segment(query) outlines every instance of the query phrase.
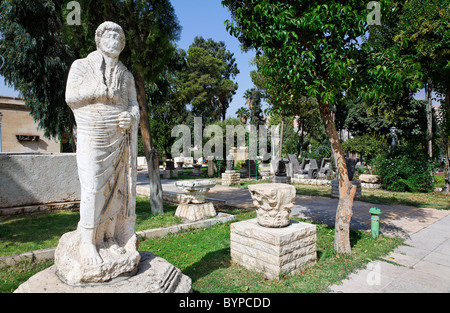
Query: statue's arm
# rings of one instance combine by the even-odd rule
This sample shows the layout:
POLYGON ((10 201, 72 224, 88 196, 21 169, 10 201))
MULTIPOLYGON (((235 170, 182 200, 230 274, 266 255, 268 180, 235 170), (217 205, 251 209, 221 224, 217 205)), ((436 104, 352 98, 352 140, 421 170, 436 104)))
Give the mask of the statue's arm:
POLYGON ((136 89, 135 81, 133 76, 130 72, 128 82, 128 98, 129 104, 128 111, 137 122, 139 123, 140 115, 139 102, 138 104, 136 89))
MULTIPOLYGON (((102 95, 106 94, 106 90, 96 90, 99 86, 98 82, 96 81, 89 75, 88 70, 84 64, 85 60, 81 59, 75 61, 72 65, 70 69, 67 81, 66 89, 66 93, 65 95, 68 106, 73 109, 89 104, 93 103, 97 100, 102 99, 102 95)), ((100 88, 104 86, 100 84, 100 88)))
POLYGON ((73 109, 86 103, 87 102, 86 95, 83 95, 81 88, 82 78, 82 71, 80 62, 77 59, 72 65, 70 69, 67 81, 66 87, 66 91, 65 95, 66 101, 69 107, 73 109))

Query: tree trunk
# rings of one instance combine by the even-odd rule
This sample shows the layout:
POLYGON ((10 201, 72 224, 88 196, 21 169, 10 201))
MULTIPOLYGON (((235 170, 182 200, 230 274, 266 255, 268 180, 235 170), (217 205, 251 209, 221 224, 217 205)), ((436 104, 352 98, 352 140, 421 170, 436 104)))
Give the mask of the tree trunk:
MULTIPOLYGON (((446 137, 444 143, 446 151, 446 162, 447 176, 445 189, 443 193, 450 194, 450 141, 448 137, 446 137)), ((440 109, 446 110, 444 119, 449 119, 450 119, 450 87, 449 85, 446 92, 446 96, 445 103, 446 107, 440 109)), ((450 120, 444 121, 444 123, 447 123, 447 127, 450 127, 450 120)), ((447 129, 448 133, 450 130, 447 129)))
POLYGON ((280 160, 282 158, 283 140, 284 128, 285 114, 284 109, 281 114, 281 123, 280 140, 280 147, 279 156, 280 160))
POLYGON ((320 114, 333 151, 333 156, 338 170, 339 192, 339 200, 336 213, 334 249, 339 253, 351 253, 350 236, 350 223, 353 213, 353 203, 356 192, 356 187, 351 184, 348 177, 348 172, 346 162, 335 126, 332 117, 331 111, 329 105, 318 98, 320 114))
POLYGON ((145 92, 145 83, 140 73, 136 72, 135 75, 135 79, 137 91, 137 96, 140 108, 140 125, 146 159, 147 161, 150 191, 150 205, 152 214, 163 214, 163 209, 162 188, 159 170, 159 155, 153 144, 150 129, 147 100, 145 92))
POLYGON ((71 141, 72 151, 74 153, 78 152, 77 151, 77 127, 75 119, 72 111, 70 109, 70 113, 69 119, 70 123, 71 135, 72 143, 71 141))
POLYGON ((432 107, 432 86, 428 81, 425 85, 425 94, 427 102, 426 110, 427 112, 427 127, 428 147, 428 154, 430 159, 432 159, 433 154, 432 149, 432 118, 433 114, 432 107))

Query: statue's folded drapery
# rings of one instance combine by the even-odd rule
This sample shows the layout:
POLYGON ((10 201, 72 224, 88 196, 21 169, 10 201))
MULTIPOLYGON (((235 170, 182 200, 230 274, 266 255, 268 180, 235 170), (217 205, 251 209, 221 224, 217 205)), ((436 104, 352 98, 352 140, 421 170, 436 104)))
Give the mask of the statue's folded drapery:
POLYGON ((78 149, 77 154, 78 171, 81 184, 81 207, 90 209, 80 210, 80 226, 86 228, 95 228, 114 217, 119 213, 126 219, 135 219, 135 192, 136 172, 137 142, 137 129, 139 121, 139 107, 136 96, 134 79, 132 75, 121 62, 112 70, 110 76, 106 77, 104 60, 100 52, 94 51, 87 58, 75 61, 69 74, 66 101, 73 111, 77 125, 77 146, 86 147, 90 149, 78 149), (131 114, 132 120, 131 127, 126 130, 119 128, 119 115, 127 111, 131 114))

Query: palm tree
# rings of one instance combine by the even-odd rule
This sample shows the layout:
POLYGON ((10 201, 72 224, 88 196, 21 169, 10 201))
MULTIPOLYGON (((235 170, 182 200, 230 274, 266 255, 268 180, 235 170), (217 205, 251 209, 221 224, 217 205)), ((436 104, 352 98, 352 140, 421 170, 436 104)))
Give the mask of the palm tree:
POLYGON ((245 124, 247 123, 247 120, 250 115, 250 111, 246 108, 244 107, 240 107, 236 112, 237 115, 239 116, 242 123, 245 124))

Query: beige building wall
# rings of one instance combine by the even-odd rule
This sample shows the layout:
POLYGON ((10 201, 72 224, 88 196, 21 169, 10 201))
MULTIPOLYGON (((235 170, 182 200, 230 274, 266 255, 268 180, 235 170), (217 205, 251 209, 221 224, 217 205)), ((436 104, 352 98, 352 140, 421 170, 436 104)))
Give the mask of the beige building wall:
POLYGON ((23 99, 0 96, 0 111, 3 115, 1 122, 1 153, 8 153, 44 152, 61 153, 61 143, 57 140, 50 140, 44 136, 43 130, 38 129, 38 124, 34 121, 33 117, 29 115, 30 110, 25 107, 23 99))

